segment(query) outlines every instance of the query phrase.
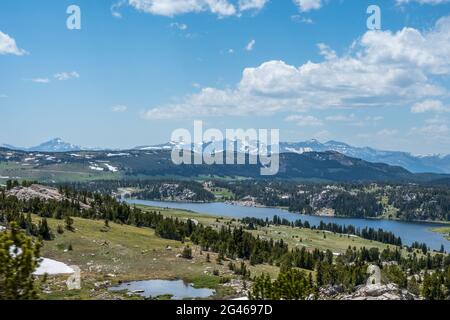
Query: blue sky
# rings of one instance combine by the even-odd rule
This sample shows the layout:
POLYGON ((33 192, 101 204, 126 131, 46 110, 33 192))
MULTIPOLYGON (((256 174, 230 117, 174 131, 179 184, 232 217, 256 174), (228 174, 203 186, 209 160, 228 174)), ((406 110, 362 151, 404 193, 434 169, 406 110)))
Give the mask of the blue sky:
POLYGON ((0 142, 28 147, 57 136, 82 146, 132 147, 138 145, 163 143, 169 140, 172 130, 182 127, 192 128, 193 120, 203 120, 207 128, 279 128, 282 141, 296 141, 316 138, 323 141, 333 139, 356 145, 408 151, 415 153, 450 153, 450 2, 445 0, 267 0, 96 0, 51 1, 47 0, 1 0, 0 8, 0 142), (368 31, 366 9, 371 3, 381 7, 381 31, 368 31), (81 30, 68 30, 66 8, 73 3, 81 8, 81 30))

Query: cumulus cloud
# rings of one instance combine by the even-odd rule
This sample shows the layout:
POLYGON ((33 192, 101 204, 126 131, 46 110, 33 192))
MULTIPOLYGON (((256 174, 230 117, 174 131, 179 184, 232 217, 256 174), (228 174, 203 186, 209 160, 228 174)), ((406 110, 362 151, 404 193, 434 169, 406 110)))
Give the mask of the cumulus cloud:
POLYGON ((450 107, 446 107, 440 100, 424 100, 426 101, 419 102, 414 105, 411 109, 411 112, 415 113, 436 112, 448 112, 450 111, 450 107))
POLYGON ((321 62, 308 62, 298 67, 279 60, 267 61, 256 67, 244 69, 240 81, 235 86, 225 89, 207 87, 185 97, 175 103, 156 107, 143 113, 143 117, 150 119, 182 118, 196 116, 246 115, 250 114, 269 115, 279 112, 297 112, 317 108, 341 108, 390 107, 412 105, 425 100, 437 100, 449 94, 448 90, 440 85, 438 80, 450 75, 450 18, 446 17, 439 20, 432 29, 424 32, 410 28, 405 28, 397 32, 385 31, 369 31, 353 43, 344 55, 339 55, 324 44, 318 46, 325 59, 321 62))
POLYGON ((20 56, 28 53, 24 50, 19 48, 18 47, 15 40, 7 34, 4 33, 0 31, 0 55, 9 55, 7 54, 20 56))
POLYGON ((79 78, 80 76, 77 72, 73 71, 74 72, 62 72, 54 74, 54 78, 60 81, 64 81, 69 80, 75 78, 79 78))
POLYGON ((230 16, 235 15, 237 11, 235 6, 226 0, 129 0, 128 4, 140 11, 151 14, 173 17, 172 16, 183 14, 208 11, 221 16, 230 16))
MULTIPOLYGON (((220 17, 235 16, 240 16, 243 12, 251 10, 261 10, 268 2, 268 0, 128 0, 127 4, 140 11, 155 15, 159 15, 171 17, 184 14, 193 13, 208 12, 214 14, 220 17)), ((119 1, 114 9, 123 4, 119 1)), ((112 10, 113 14, 117 14, 117 10, 112 10)))
POLYGON ((269 0, 239 0, 239 8, 241 11, 250 10, 259 10, 263 8, 268 1, 269 0))
POLYGON ((322 1, 320 0, 294 0, 294 3, 299 7, 300 11, 305 12, 307 12, 313 10, 317 10, 321 8, 322 6, 322 1))
POLYGON ((329 48, 329 46, 323 43, 320 43, 317 45, 319 49, 319 52, 325 59, 329 60, 337 58, 337 55, 335 51, 329 48))

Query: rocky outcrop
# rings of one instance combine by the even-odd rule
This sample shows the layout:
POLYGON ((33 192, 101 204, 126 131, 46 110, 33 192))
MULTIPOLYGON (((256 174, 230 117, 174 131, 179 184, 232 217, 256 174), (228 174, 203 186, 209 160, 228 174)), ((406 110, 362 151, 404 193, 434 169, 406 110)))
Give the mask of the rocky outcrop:
POLYGON ((405 289, 400 289, 396 284, 390 283, 388 284, 372 284, 359 287, 354 293, 341 295, 336 299, 343 300, 419 300, 419 297, 413 294, 405 289))
POLYGON ((391 283, 387 284, 370 284, 357 287, 355 291, 351 293, 346 293, 343 287, 339 286, 328 286, 319 289, 319 299, 322 300, 419 300, 420 298, 405 289, 400 289, 396 284, 391 283))
POLYGON ((58 189, 37 184, 33 184, 32 186, 26 187, 19 186, 7 191, 6 194, 9 196, 14 196, 21 200, 27 201, 33 199, 38 198, 42 200, 54 200, 61 201, 65 198, 59 193, 58 189))
POLYGON ((358 286, 354 292, 350 293, 346 292, 342 286, 329 286, 321 288, 320 287, 319 294, 320 299, 343 300, 419 300, 420 298, 405 289, 401 289, 395 283, 382 284, 381 279, 381 269, 376 265, 369 265, 367 269, 369 276, 365 285, 358 286))
MULTIPOLYGON (((16 196, 19 200, 26 201, 37 198, 43 200, 54 200, 56 201, 71 200, 60 193, 58 189, 42 185, 36 184, 27 187, 19 186, 7 191, 6 194, 8 196, 16 196)), ((89 205, 79 202, 81 209, 89 209, 90 207, 89 205)))

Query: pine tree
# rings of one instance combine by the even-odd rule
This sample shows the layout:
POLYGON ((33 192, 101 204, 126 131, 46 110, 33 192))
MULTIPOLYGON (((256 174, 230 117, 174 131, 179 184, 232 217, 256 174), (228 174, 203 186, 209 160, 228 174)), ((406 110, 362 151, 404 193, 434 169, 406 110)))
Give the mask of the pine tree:
POLYGON ((0 233, 0 300, 14 300, 35 299, 39 296, 35 278, 32 274, 39 265, 41 242, 33 242, 32 238, 27 236, 21 232, 18 225, 12 221, 10 231, 0 233))
POLYGON ((44 218, 39 222, 38 229, 38 234, 43 240, 47 240, 48 241, 53 239, 53 235, 48 225, 47 220, 48 219, 44 218))
POLYGON ((65 229, 66 229, 73 232, 75 230, 73 226, 74 222, 74 221, 68 214, 65 219, 65 229))

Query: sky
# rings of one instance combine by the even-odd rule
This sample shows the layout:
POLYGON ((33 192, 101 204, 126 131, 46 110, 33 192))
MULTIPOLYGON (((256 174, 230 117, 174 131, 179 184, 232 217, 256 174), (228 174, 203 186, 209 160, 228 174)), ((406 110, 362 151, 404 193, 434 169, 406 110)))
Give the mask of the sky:
POLYGON ((1 0, 0 8, 0 142, 21 146, 32 146, 55 137, 86 147, 130 148, 135 146, 164 143, 170 140, 172 131, 178 128, 192 129, 194 120, 203 120, 205 128, 232 129, 279 129, 281 140, 293 142, 311 139, 341 141, 357 146, 371 146, 379 149, 408 151, 417 154, 450 154, 450 0, 118 0, 1 0), (381 30, 369 30, 367 9, 372 4, 380 7, 381 30), (67 20, 74 22, 66 11, 71 4, 80 7, 80 29, 68 29, 67 20))

